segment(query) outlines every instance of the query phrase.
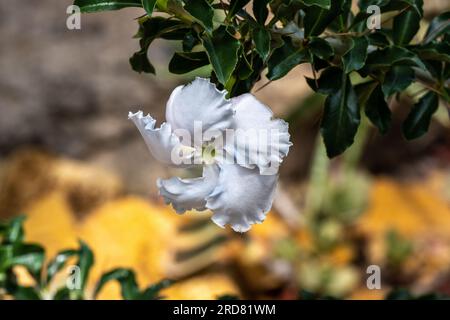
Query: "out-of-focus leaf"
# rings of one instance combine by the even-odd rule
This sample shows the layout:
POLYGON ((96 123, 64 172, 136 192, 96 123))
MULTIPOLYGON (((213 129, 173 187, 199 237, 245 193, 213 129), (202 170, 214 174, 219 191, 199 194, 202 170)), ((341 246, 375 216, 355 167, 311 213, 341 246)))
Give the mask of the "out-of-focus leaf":
POLYGON ((338 90, 330 94, 325 101, 325 105, 324 112, 321 124, 321 131, 329 159, 340 154, 352 144, 360 122, 360 115, 356 95, 348 77, 341 69, 339 73, 341 79, 338 84, 338 90))
POLYGON ((3 241, 4 242, 12 244, 17 243, 22 241, 24 236, 23 227, 23 221, 25 220, 25 216, 19 216, 14 218, 13 218, 9 223, 5 229, 5 235, 3 241))
POLYGON ((271 39, 270 32, 266 29, 262 27, 257 27, 252 30, 253 35, 253 39, 255 43, 256 50, 260 56, 263 60, 266 60, 269 54, 270 48, 270 41, 271 39))
POLYGON ((403 133, 406 139, 410 140, 415 139, 421 136, 427 132, 430 124, 432 115, 435 113, 438 107, 439 98, 435 93, 430 91, 424 96, 420 99, 418 103, 414 105, 403 124, 403 133))
POLYGON ((80 280, 81 290, 84 290, 87 283, 88 278, 91 268, 94 263, 94 257, 92 251, 88 246, 87 244, 80 240, 79 242, 80 246, 78 254, 78 262, 77 264, 80 269, 80 280))
POLYGON ((142 0, 142 5, 145 10, 147 13, 147 15, 151 16, 155 7, 157 0, 142 0))
POLYGON ((313 54, 323 60, 327 60, 334 55, 334 51, 331 45, 325 40, 321 38, 315 37, 313 38, 312 38, 308 46, 308 47, 312 54, 313 54))
POLYGON ((290 40, 286 40, 284 45, 274 50, 268 61, 268 71, 267 75, 268 79, 273 80, 279 79, 284 76, 292 69, 296 66, 304 62, 309 61, 309 56, 307 50, 293 46, 290 40))
POLYGON ((213 32, 212 36, 204 36, 202 39, 203 45, 207 52, 208 56, 219 82, 225 85, 237 64, 238 56, 237 56, 240 44, 239 41, 229 34, 223 25, 213 32))
MULTIPOLYGON (((394 18, 393 25, 393 37, 395 45, 404 45, 409 43, 413 39, 420 27, 421 16, 416 10, 412 9, 407 10, 403 12, 399 15, 394 18)), ((424 3, 420 0, 422 2, 421 6, 424 3)))
POLYGON ((48 283, 52 280, 53 276, 61 270, 65 265, 69 259, 77 255, 79 251, 75 250, 65 250, 60 252, 49 262, 47 266, 46 279, 46 283, 48 283))
POLYGON ((391 112, 388 105, 385 100, 383 93, 379 85, 375 87, 375 88, 370 95, 365 104, 365 113, 372 123, 377 127, 381 134, 386 134, 390 126, 391 120, 391 112))
POLYGON ((14 288, 11 293, 15 300, 41 300, 41 297, 39 293, 35 288, 26 286, 19 286, 19 285, 15 287, 14 288))
POLYGON ((166 279, 164 279, 157 283, 152 285, 147 288, 140 294, 139 299, 146 300, 151 300, 158 299, 159 297, 159 292, 164 289, 170 286, 174 283, 174 281, 166 279))
POLYGON ((169 63, 169 72, 176 74, 183 74, 204 66, 209 64, 208 57, 206 53, 202 51, 203 52, 176 52, 169 63))
POLYGON ((365 37, 360 37, 356 38, 349 38, 352 43, 350 48, 342 58, 345 72, 349 73, 353 71, 361 69, 363 67, 367 57, 367 53, 368 41, 365 37))
POLYGON ((119 268, 110 271, 102 275, 95 288, 94 293, 94 299, 104 286, 106 284, 110 281, 118 281, 121 287, 121 293, 123 298, 127 300, 132 300, 137 298, 139 294, 139 289, 136 281, 134 272, 129 269, 125 269, 119 268))
POLYGON ((207 31, 211 32, 213 28, 213 21, 214 11, 210 4, 207 0, 187 0, 184 8, 191 15, 199 21, 200 21, 207 31))
POLYGON ((116 10, 128 7, 142 7, 141 0, 75 0, 73 5, 80 7, 81 12, 96 12, 101 11, 116 10))
POLYGON ((440 36, 445 33, 448 33, 450 30, 450 11, 447 11, 436 17, 432 20, 428 28, 424 39, 424 43, 426 44, 434 40, 440 36))
POLYGON ((34 244, 24 244, 20 243, 22 244, 12 245, 14 246, 12 250, 13 254, 7 262, 8 267, 19 266, 24 266, 33 277, 34 279, 38 281, 40 280, 41 270, 44 262, 45 256, 44 249, 40 245, 34 244))
POLYGON ((412 68, 408 66, 404 66, 398 65, 400 66, 393 66, 387 73, 382 84, 382 90, 386 98, 397 92, 401 92, 409 86, 413 81, 415 76, 412 68))

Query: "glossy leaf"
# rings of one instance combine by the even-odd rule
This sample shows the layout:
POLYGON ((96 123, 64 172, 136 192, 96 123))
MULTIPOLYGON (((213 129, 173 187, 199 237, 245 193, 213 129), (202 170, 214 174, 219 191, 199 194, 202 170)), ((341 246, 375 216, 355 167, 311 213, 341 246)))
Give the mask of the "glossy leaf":
POLYGON ((321 131, 326 148, 328 157, 332 158, 340 154, 348 148, 352 144, 360 122, 360 115, 356 95, 351 84, 348 76, 341 70, 339 73, 341 77, 339 84, 338 82, 339 89, 328 96, 325 102, 324 112, 321 124, 321 131))
POLYGON ((434 40, 445 33, 446 33, 450 32, 450 11, 447 11, 436 17, 432 20, 427 30, 424 41, 425 44, 430 42, 434 40))
POLYGON ((116 10, 128 7, 142 7, 141 0, 75 0, 73 5, 80 7, 81 12, 94 12, 103 11, 116 10))
POLYGON ((344 68, 345 73, 349 73, 353 71, 361 69, 363 67, 367 57, 367 53, 368 41, 365 37, 356 37, 354 38, 350 38, 351 43, 352 43, 350 48, 342 58, 343 62, 344 68))
POLYGON ((419 59, 415 53, 402 47, 395 46, 391 46, 380 50, 377 50, 369 54, 366 61, 366 65, 373 69, 386 67, 387 68, 393 65, 403 65, 416 66, 424 69, 426 68, 422 61, 419 59))
POLYGON ((229 34, 224 26, 222 26, 215 30, 212 36, 203 36, 202 41, 203 45, 206 50, 214 71, 220 83, 226 84, 237 64, 238 59, 237 55, 240 45, 239 41, 229 34))
POLYGON ((403 12, 399 15, 394 18, 393 25, 393 37, 395 45, 404 45, 409 43, 413 39, 420 27, 420 23, 421 17, 416 10, 411 9, 403 12))
POLYGON ((254 0, 252 4, 253 13, 258 23, 262 25, 264 25, 267 19, 268 15, 268 9, 267 7, 268 3, 272 0, 254 0))
POLYGON ((375 87, 375 88, 370 95, 365 104, 365 113, 372 123, 377 127, 381 134, 386 134, 390 126, 391 120, 391 112, 388 105, 385 100, 384 95, 379 85, 375 87))
POLYGON ((330 9, 331 5, 331 0, 303 0, 303 3, 308 6, 317 6, 324 9, 330 9))
POLYGON ((281 78, 287 74, 293 68, 301 63, 308 61, 309 56, 306 50, 293 46, 290 40, 287 40, 282 47, 276 49, 272 54, 268 61, 268 71, 267 75, 268 79, 272 80, 276 80, 281 78))
POLYGON ((80 278, 81 290, 84 290, 85 286, 86 286, 88 277, 92 266, 93 266, 94 261, 94 257, 92 251, 85 242, 84 242, 80 240, 79 242, 80 246, 78 254, 78 260, 77 264, 80 269, 80 278))
POLYGON ((251 1, 249 0, 231 0, 230 3, 228 14, 228 17, 232 17, 240 10, 251 1))
POLYGON ((334 50, 330 44, 325 40, 321 38, 315 37, 310 40, 308 47, 312 54, 313 54, 323 60, 327 60, 333 56, 334 54, 334 50))
POLYGON ((317 6, 313 6, 305 8, 304 27, 306 36, 316 36, 322 33, 327 27, 341 12, 341 6, 344 0, 335 0, 337 1, 332 1, 330 9, 325 9, 317 6))
POLYGON ((213 28, 213 21, 214 11, 213 9, 207 0, 188 0, 184 6, 184 9, 191 15, 199 21, 200 21, 207 31, 211 32, 213 28))
POLYGON ((47 284, 51 281, 55 274, 59 272, 66 264, 69 259, 77 255, 79 251, 75 250, 65 250, 60 252, 49 262, 47 266, 46 277, 46 282, 47 284))
POLYGON ((255 46, 256 50, 260 56, 263 60, 266 60, 269 54, 270 50, 270 41, 271 39, 270 32, 266 29, 262 27, 257 27, 253 29, 253 39, 255 43, 255 46))
POLYGON ((169 63, 169 72, 176 74, 183 74, 204 66, 209 64, 208 55, 204 52, 176 52, 169 63))
POLYGON ((39 281, 42 267, 44 262, 45 257, 44 250, 40 245, 34 244, 25 244, 21 243, 14 246, 12 250, 13 254, 7 262, 8 267, 19 266, 25 267, 35 280, 39 281))
POLYGON ((147 13, 147 15, 151 16, 155 7, 157 0, 142 0, 142 5, 145 10, 147 13))
POLYGON ((401 92, 409 86, 413 81, 415 76, 412 68, 407 66, 393 66, 387 73, 382 84, 382 91, 386 98, 397 92, 401 92))
POLYGON ((152 300, 160 298, 159 294, 161 290, 162 290, 170 286, 174 283, 174 281, 166 279, 164 279, 157 283, 150 286, 146 289, 140 294, 139 299, 146 300, 152 300))
POLYGON ((3 241, 4 242, 12 244, 22 241, 24 236, 23 225, 23 221, 25 220, 25 216, 19 216, 14 218, 6 225, 4 238, 3 241))
POLYGON ((406 139, 410 140, 418 138, 427 132, 430 124, 432 115, 436 112, 438 108, 438 104, 439 100, 437 95, 433 92, 429 92, 420 99, 418 103, 414 105, 403 124, 403 133, 406 139))

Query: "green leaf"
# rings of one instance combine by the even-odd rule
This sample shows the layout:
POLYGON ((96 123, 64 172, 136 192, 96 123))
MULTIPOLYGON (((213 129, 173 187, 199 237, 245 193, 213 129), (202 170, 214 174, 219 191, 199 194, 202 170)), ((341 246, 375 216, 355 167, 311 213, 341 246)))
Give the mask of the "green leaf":
POLYGON ((406 139, 410 140, 415 139, 421 136, 427 132, 430 124, 432 115, 435 113, 438 108, 438 104, 439 100, 437 95, 433 92, 430 91, 424 96, 420 99, 418 103, 414 105, 403 124, 403 133, 406 139))
POLYGON ((366 61, 366 66, 367 66, 373 69, 384 68, 388 68, 394 65, 403 65, 416 66, 420 68, 425 69, 426 68, 422 61, 418 58, 416 54, 411 51, 401 47, 396 46, 392 46, 379 50, 377 50, 369 54, 366 61))
POLYGON ((55 258, 50 261, 47 266, 46 278, 46 282, 47 284, 51 281, 55 274, 59 272, 65 265, 69 259, 77 255, 79 251, 70 249, 71 250, 67 250, 61 251, 55 256, 55 258))
POLYGON ((231 17, 232 17, 248 3, 251 1, 249 0, 231 0, 230 3, 228 14, 229 19, 231 17))
POLYGON ((213 9, 207 0, 187 0, 184 9, 191 15, 199 21, 205 28, 209 32, 211 32, 213 28, 213 21, 214 11, 213 9))
POLYGON ((252 33, 254 42, 255 42, 255 46, 256 50, 260 56, 264 61, 266 60, 269 54, 270 50, 270 43, 271 37, 270 32, 266 29, 262 27, 257 27, 253 29, 252 33))
POLYGON ((311 87, 319 93, 328 95, 329 94, 335 93, 341 89, 342 83, 341 85, 342 79, 342 69, 335 67, 328 67, 321 73, 320 77, 317 81, 318 86, 317 88, 311 87))
POLYGON ((103 11, 116 10, 128 7, 142 7, 141 0, 75 0, 73 5, 80 7, 81 12, 94 12, 103 11))
POLYGON ((276 80, 281 78, 287 74, 293 68, 301 63, 309 61, 309 56, 306 50, 302 48, 298 48, 293 46, 290 40, 286 40, 283 46, 279 47, 273 52, 268 61, 268 71, 267 76, 269 80, 276 80))
POLYGON ((305 10, 304 24, 305 32, 305 36, 316 36, 322 33, 333 20, 340 14, 342 10, 341 6, 344 1, 342 0, 331 1, 331 6, 329 10, 316 6, 306 7, 305 10))
POLYGON ((341 69, 340 72, 341 80, 339 84, 339 90, 329 95, 325 102, 324 112, 321 124, 321 131, 326 148, 328 157, 331 158, 340 154, 352 144, 360 122, 360 115, 358 107, 357 98, 350 81, 349 77, 341 69))
POLYGON ((267 21, 268 14, 268 10, 267 6, 270 1, 271 3, 271 0, 254 0, 252 4, 253 4, 253 13, 258 23, 259 23, 264 26, 266 19, 267 21))
POLYGON ((367 57, 367 53, 368 41, 365 37, 359 37, 357 38, 350 38, 352 44, 349 50, 345 54, 342 58, 343 62, 344 68, 345 73, 349 73, 353 71, 361 69, 363 67, 367 57))
POLYGON ((391 0, 359 0, 358 3, 358 5, 360 9, 360 11, 366 11, 369 6, 371 5, 375 5, 381 7, 382 7, 388 4, 391 0))
POLYGON ((133 54, 133 55, 129 60, 130 65, 131 65, 133 70, 140 73, 142 72, 155 74, 155 69, 153 65, 150 62, 147 55, 147 48, 144 48, 144 49, 133 54))
POLYGON ((207 52, 208 56, 219 82, 225 85, 237 64, 238 58, 237 54, 240 46, 240 42, 228 33, 225 27, 223 25, 214 31, 212 37, 207 35, 203 36, 202 41, 203 45, 207 52))
POLYGON ((435 60, 441 62, 450 62, 450 44, 444 41, 436 43, 431 43, 421 46, 416 47, 418 48, 413 49, 421 59, 426 60, 435 60))
POLYGON ((148 16, 151 16, 155 7, 157 0, 142 0, 142 5, 145 10, 146 11, 148 16))
POLYGON ((426 44, 434 40, 440 36, 446 33, 450 32, 450 11, 447 11, 436 17, 432 20, 428 28, 425 36, 424 43, 426 44))
POLYGON ((382 84, 382 92, 384 93, 384 97, 386 98, 397 92, 401 92, 409 86, 413 81, 415 77, 414 71, 411 67, 405 66, 393 66, 387 73, 382 84))
POLYGON ((186 33, 182 41, 182 48, 184 52, 191 52, 196 45, 200 43, 200 41, 197 36, 194 35, 193 32, 190 32, 186 33))
POLYGON ((400 46, 408 44, 414 37, 417 33, 420 27, 420 23, 421 17, 418 12, 413 9, 411 9, 403 12, 399 15, 394 18, 393 25, 393 39, 395 44, 400 46))
POLYGON ((140 294, 139 299, 144 300, 151 300, 158 299, 159 297, 159 292, 164 289, 170 286, 174 283, 174 281, 166 279, 164 279, 157 283, 150 286, 146 289, 140 294))
POLYGON ((206 52, 176 52, 169 63, 169 72, 176 74, 183 74, 204 66, 210 64, 206 52))
POLYGON ((11 244, 22 242, 24 237, 23 224, 24 219, 25 221, 25 216, 20 216, 13 218, 8 224, 5 231, 5 235, 3 241, 4 242, 11 244))
POLYGON ((334 54, 334 50, 330 44, 325 40, 321 38, 317 37, 313 37, 310 41, 308 47, 312 54, 313 54, 323 60, 327 60, 333 56, 334 54))
POLYGON ((324 9, 330 9, 331 5, 331 0, 303 0, 302 2, 307 6, 317 6, 324 9))
POLYGON ((9 260, 6 262, 8 267, 18 266, 22 266, 26 268, 32 277, 37 281, 39 281, 45 257, 45 253, 43 248, 39 245, 35 244, 21 244, 15 244, 12 250, 13 253, 9 260))
POLYGON ((93 254, 91 250, 86 243, 80 240, 79 242, 80 246, 79 250, 78 255, 79 256, 77 264, 80 269, 80 280, 81 290, 84 290, 85 286, 86 286, 89 275, 91 268, 92 267, 94 262, 94 258, 93 254))
POLYGON ((390 126, 391 120, 391 112, 388 105, 385 100, 383 93, 379 85, 375 87, 375 88, 370 95, 365 104, 365 113, 372 123, 377 127, 381 134, 386 134, 390 126))
POLYGON ((15 300, 41 300, 40 294, 39 293, 35 288, 31 287, 27 287, 18 285, 19 286, 15 286, 11 293, 15 300))
POLYGON ((102 275, 95 288, 94 293, 94 299, 104 286, 106 284, 110 281, 118 281, 121 287, 121 291, 122 297, 126 300, 133 300, 137 298, 139 294, 139 289, 136 281, 134 272, 129 269, 117 268, 106 273, 102 275))

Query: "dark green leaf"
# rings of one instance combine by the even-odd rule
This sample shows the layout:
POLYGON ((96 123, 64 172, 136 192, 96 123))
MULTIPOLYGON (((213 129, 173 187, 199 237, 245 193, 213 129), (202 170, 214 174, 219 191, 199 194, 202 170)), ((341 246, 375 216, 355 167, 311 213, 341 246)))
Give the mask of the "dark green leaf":
POLYGON ((272 0, 254 0, 253 3, 253 12, 256 19, 259 24, 264 25, 266 20, 268 16, 268 11, 267 4, 272 0))
POLYGON ((183 74, 204 66, 210 64, 206 52, 176 52, 169 63, 169 72, 176 74, 183 74))
POLYGON ((73 5, 80 7, 81 12, 96 12, 101 11, 116 10, 128 7, 142 7, 141 0, 75 0, 73 5))
POLYGON ((401 92, 405 89, 411 84, 414 79, 415 75, 414 76, 414 71, 411 67, 405 66, 393 66, 387 73, 384 80, 382 84, 382 90, 386 98, 397 92, 401 92))
POLYGON ((156 4, 157 0, 142 0, 142 5, 145 10, 147 13, 147 15, 151 16, 153 12, 154 8, 156 4))
POLYGON ((121 287, 121 293, 123 298, 127 300, 132 300, 136 298, 139 293, 139 289, 136 281, 134 272, 129 269, 125 269, 119 268, 110 271, 102 275, 95 288, 94 293, 94 299, 98 294, 107 283, 111 281, 118 281, 121 287))
POLYGON ((147 55, 147 51, 145 50, 146 51, 141 51, 134 53, 132 57, 129 59, 130 65, 131 65, 133 70, 140 73, 142 72, 155 74, 155 69, 151 63, 150 62, 147 55))
POLYGON ((428 28, 425 36, 424 43, 428 43, 432 41, 442 35, 442 34, 450 32, 450 11, 447 11, 436 17, 432 20, 428 28))
POLYGON ((146 289, 140 294, 139 299, 146 300, 158 299, 159 297, 159 292, 164 289, 170 286, 174 283, 174 281, 166 279, 163 280, 150 286, 146 289))
POLYGON ((383 93, 379 85, 375 87, 375 88, 370 95, 365 104, 365 114, 370 120, 379 130, 381 134, 386 134, 390 126, 391 120, 391 112, 388 105, 385 100, 383 93))
POLYGON ((255 43, 256 50, 260 56, 264 61, 266 60, 269 54, 270 48, 270 43, 271 39, 270 32, 266 29, 262 27, 257 27, 253 29, 253 39, 255 43))
POLYGON ((212 37, 205 35, 202 39, 203 45, 206 50, 215 73, 220 83, 225 84, 230 77, 237 63, 238 59, 237 54, 240 46, 240 42, 228 33, 225 27, 223 25, 213 32, 212 37))
POLYGON ((12 219, 7 226, 7 227, 5 231, 5 235, 3 241, 4 242, 12 244, 17 243, 22 241, 24 236, 23 227, 23 221, 25 220, 25 216, 19 216, 12 219))
POLYGON ((78 260, 77 264, 80 269, 80 280, 81 290, 84 290, 85 286, 86 286, 89 274, 92 266, 94 262, 94 258, 93 254, 91 250, 86 243, 80 240, 79 242, 80 246, 78 256, 78 260))
POLYGON ((213 28, 213 21, 214 11, 213 9, 207 0, 187 0, 184 9, 191 15, 199 21, 205 28, 205 29, 211 32, 213 28))
POLYGON ((368 41, 365 37, 361 37, 357 38, 349 38, 352 43, 350 48, 342 58, 343 62, 344 68, 345 73, 349 73, 353 71, 361 69, 363 67, 367 57, 367 53, 368 41))
POLYGON ((15 287, 14 288, 11 293, 15 300, 41 300, 41 298, 38 292, 35 288, 31 287, 19 286, 19 285, 15 287))
POLYGON ((195 46, 200 43, 200 41, 197 36, 196 36, 191 32, 189 32, 185 34, 185 35, 182 42, 182 47, 184 52, 188 52, 192 51, 195 46))
POLYGON ((321 38, 315 37, 313 37, 310 41, 308 47, 312 54, 313 54, 323 60, 327 60, 333 56, 334 55, 334 51, 330 44, 325 40, 321 38))
POLYGON ((357 98, 350 81, 349 77, 340 69, 339 75, 341 76, 340 86, 339 90, 329 95, 325 102, 324 112, 321 124, 321 131, 326 148, 328 157, 332 158, 340 154, 352 144, 360 122, 360 115, 357 102, 357 98))
POLYGON ((446 42, 440 42, 436 43, 431 43, 421 46, 416 47, 418 48, 413 49, 418 55, 421 59, 426 60, 434 60, 442 62, 442 61, 446 62, 450 62, 450 44, 446 42))
POLYGON ((404 45, 409 43, 413 39, 420 27, 420 23, 421 17, 418 12, 413 9, 411 9, 403 12, 399 15, 394 18, 393 25, 393 40, 396 45, 404 45))
POLYGON ((45 256, 44 249, 40 245, 32 244, 21 244, 15 244, 12 250, 13 254, 7 262, 8 267, 19 266, 24 266, 37 282, 40 280, 41 270, 44 262, 45 256))
POLYGON ((342 69, 335 67, 328 67, 321 73, 320 77, 317 82, 318 85, 317 92, 322 94, 326 94, 326 95, 338 92, 342 86, 342 69))
POLYGON ((358 5, 360 9, 360 11, 366 11, 369 6, 371 5, 375 5, 381 7, 385 6, 386 5, 391 1, 389 0, 359 0, 358 3, 358 5))
POLYGON ((309 61, 309 55, 305 49, 299 48, 293 46, 290 40, 286 40, 283 46, 275 50, 270 57, 268 61, 268 71, 267 75, 268 79, 273 80, 279 79, 287 74, 293 68, 301 63, 309 61))
POLYGON ((312 6, 312 5, 320 7, 324 9, 330 9, 331 5, 331 0, 303 0, 303 3, 308 6, 312 6))
POLYGON ((420 99, 418 103, 414 105, 403 124, 403 133, 406 139, 410 140, 415 139, 421 136, 427 132, 430 124, 432 115, 435 113, 438 108, 438 104, 439 100, 437 95, 433 92, 430 91, 424 96, 420 99))
POLYGON ((230 3, 230 8, 228 13, 228 17, 232 17, 248 3, 251 1, 249 0, 231 0, 230 3))
POLYGON ((369 54, 366 61, 366 65, 373 69, 383 68, 387 68, 393 65, 403 65, 416 66, 420 68, 425 69, 426 68, 422 61, 418 58, 416 54, 404 48, 396 46, 392 46, 379 50, 377 50, 369 54))
POLYGON ((47 285, 52 279, 54 275, 62 269, 70 258, 75 256, 79 253, 78 252, 77 250, 65 250, 58 253, 55 258, 50 261, 47 266, 46 279, 46 280, 47 285))
POLYGON ((305 10, 304 24, 305 32, 305 36, 316 36, 322 33, 333 20, 340 14, 342 10, 341 6, 344 0, 337 0, 331 2, 331 6, 329 10, 316 6, 306 7, 305 10))

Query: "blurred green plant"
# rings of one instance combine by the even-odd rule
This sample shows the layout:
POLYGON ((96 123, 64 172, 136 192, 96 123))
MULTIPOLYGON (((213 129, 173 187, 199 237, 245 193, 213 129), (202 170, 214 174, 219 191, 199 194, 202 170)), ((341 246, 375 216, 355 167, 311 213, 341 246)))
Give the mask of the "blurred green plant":
POLYGON ((102 275, 97 283, 92 295, 87 292, 86 286, 90 271, 94 263, 94 256, 87 244, 80 240, 80 248, 60 251, 53 259, 46 263, 45 251, 43 247, 37 244, 25 242, 23 224, 25 217, 20 216, 7 223, 0 223, 0 298, 9 297, 20 300, 35 300, 44 299, 67 300, 78 300, 96 298, 104 285, 111 281, 118 281, 121 287, 122 298, 129 300, 141 300, 160 299, 159 291, 171 285, 173 281, 165 279, 142 290, 139 289, 134 272, 129 269, 120 268, 114 269, 102 275), (51 286, 57 274, 69 267, 76 272, 68 277, 75 277, 70 286, 64 281, 65 285, 54 290, 51 286), (29 286, 21 285, 15 271, 16 267, 24 267, 33 280, 35 285, 29 286), (76 259, 75 263, 70 261, 76 259))
POLYGON ((359 0, 357 12, 352 11, 352 0, 253 0, 232 0, 226 1, 198 0, 75 0, 74 4, 79 6, 82 12, 92 12, 121 9, 127 7, 139 7, 145 9, 145 14, 138 19, 139 29, 135 37, 139 39, 140 49, 130 59, 131 67, 138 72, 155 73, 155 69, 148 58, 147 53, 153 41, 158 38, 181 42, 182 51, 174 53, 169 65, 169 71, 176 74, 182 74, 207 65, 212 67, 211 79, 221 88, 227 89, 231 97, 250 91, 266 69, 269 81, 281 79, 298 65, 306 63, 311 65, 314 77, 305 79, 316 92, 326 95, 321 125, 321 131, 329 157, 338 156, 352 144, 361 121, 360 109, 364 109, 366 115, 383 135, 389 130, 391 119, 390 100, 413 84, 418 85, 420 94, 413 97, 417 100, 403 124, 403 134, 408 141, 422 136, 428 129, 432 115, 436 112, 440 98, 448 104, 450 100, 449 76, 450 72, 450 12, 444 12, 431 20, 424 36, 418 35, 423 16, 423 0, 391 0, 375 1, 359 0), (379 29, 368 29, 368 19, 374 18, 367 8, 372 5, 377 5, 381 12, 379 29))

